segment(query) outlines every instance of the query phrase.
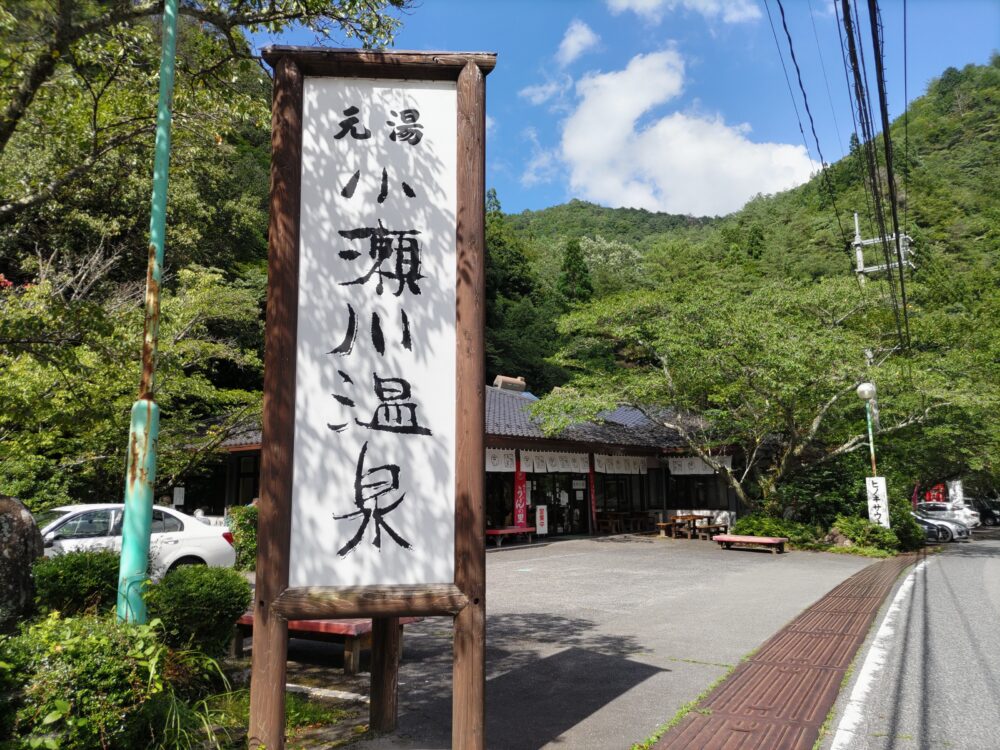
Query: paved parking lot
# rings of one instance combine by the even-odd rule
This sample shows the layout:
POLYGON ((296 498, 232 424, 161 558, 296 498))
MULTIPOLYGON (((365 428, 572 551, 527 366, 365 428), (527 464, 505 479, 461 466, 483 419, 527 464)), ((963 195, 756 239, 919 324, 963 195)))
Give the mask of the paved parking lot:
MULTIPOLYGON (((724 551, 709 542, 628 536, 567 541, 493 550, 487 554, 487 745, 491 748, 625 748, 644 738, 811 603, 871 561, 860 557, 794 551, 783 555, 743 550, 724 551)), ((451 621, 446 618, 430 618, 406 629, 401 675, 399 728, 395 734, 365 744, 372 748, 450 748, 451 694, 451 621)), ((330 646, 296 641, 291 650, 290 682, 310 671, 307 663, 327 660, 330 646)), ((362 678, 346 688, 366 692, 362 678)))

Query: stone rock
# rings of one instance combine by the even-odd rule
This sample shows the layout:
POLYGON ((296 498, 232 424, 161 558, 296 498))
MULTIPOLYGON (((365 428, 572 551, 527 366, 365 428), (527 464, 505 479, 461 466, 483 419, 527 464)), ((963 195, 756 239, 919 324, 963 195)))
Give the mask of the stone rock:
POLYGON ((0 632, 12 632, 17 624, 30 614, 34 605, 34 588, 31 570, 33 561, 42 555, 44 551, 42 536, 31 514, 17 498, 0 495, 0 632))

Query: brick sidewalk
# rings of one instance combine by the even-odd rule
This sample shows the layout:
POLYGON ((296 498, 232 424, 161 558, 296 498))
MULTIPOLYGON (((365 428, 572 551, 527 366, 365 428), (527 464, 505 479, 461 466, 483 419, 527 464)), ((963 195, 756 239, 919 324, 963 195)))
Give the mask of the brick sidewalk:
POLYGON ((915 562, 918 556, 910 554, 878 562, 848 578, 772 637, 748 660, 744 662, 686 717, 659 740, 653 750, 811 750, 821 727, 837 698, 841 682, 883 602, 903 570, 915 562))

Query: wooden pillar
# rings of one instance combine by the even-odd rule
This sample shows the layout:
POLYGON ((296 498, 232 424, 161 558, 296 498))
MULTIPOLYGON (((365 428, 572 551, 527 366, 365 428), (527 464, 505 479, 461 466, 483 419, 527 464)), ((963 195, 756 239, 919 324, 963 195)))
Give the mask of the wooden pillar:
POLYGON ((298 292, 302 82, 301 71, 291 59, 284 56, 275 68, 272 116, 272 148, 267 311, 268 324, 265 342, 265 363, 257 571, 255 587, 249 747, 281 750, 284 746, 284 722, 287 655, 287 621, 272 610, 272 602, 288 587, 292 481, 298 292))
POLYGON ((397 723, 398 707, 398 669, 400 660, 402 628, 397 617, 374 618, 372 622, 370 710, 370 728, 372 732, 381 733, 394 731, 397 723))
POLYGON ((456 320, 457 356, 455 584, 468 598, 468 603, 455 617, 454 632, 452 749, 458 750, 482 750, 485 746, 485 521, 484 492, 485 364, 484 360, 485 284, 484 212, 485 190, 484 140, 485 136, 485 83, 483 73, 473 61, 467 62, 458 78, 458 196, 457 225, 458 285, 456 320))

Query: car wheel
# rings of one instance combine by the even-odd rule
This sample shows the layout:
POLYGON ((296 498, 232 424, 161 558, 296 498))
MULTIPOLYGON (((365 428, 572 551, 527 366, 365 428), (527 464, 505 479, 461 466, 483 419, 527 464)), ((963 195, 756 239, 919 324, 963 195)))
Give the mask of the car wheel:
POLYGON ((987 526, 993 526, 997 524, 997 520, 991 515, 986 515, 982 520, 983 524, 987 526))
POLYGON ((954 537, 952 530, 948 527, 943 526, 939 528, 939 541, 945 542, 949 542, 953 541, 954 537))
POLYGON ((191 556, 185 556, 175 561, 169 568, 168 573, 175 570, 180 567, 185 566, 206 565, 205 561, 197 557, 191 556))

